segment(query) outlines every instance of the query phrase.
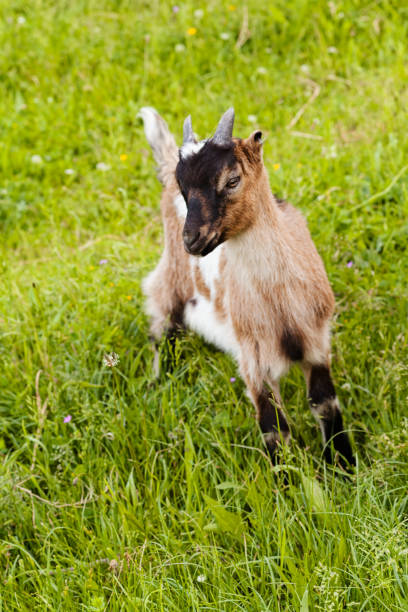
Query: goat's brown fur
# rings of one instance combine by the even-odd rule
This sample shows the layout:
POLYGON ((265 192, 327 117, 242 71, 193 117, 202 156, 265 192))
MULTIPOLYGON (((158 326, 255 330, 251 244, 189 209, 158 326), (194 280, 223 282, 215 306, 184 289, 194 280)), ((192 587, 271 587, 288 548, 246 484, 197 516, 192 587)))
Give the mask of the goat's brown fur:
MULTIPOLYGON (((279 380, 294 361, 299 361, 305 373, 311 395, 311 403, 317 396, 322 410, 313 413, 327 420, 327 405, 341 419, 336 398, 331 396, 329 323, 334 307, 334 297, 321 259, 317 252, 302 214, 289 204, 276 200, 270 190, 268 177, 262 161, 262 148, 257 131, 247 139, 232 139, 231 152, 220 149, 220 163, 215 165, 218 148, 210 149, 211 144, 202 144, 202 159, 214 159, 216 176, 209 174, 207 184, 203 168, 198 165, 201 145, 192 145, 191 159, 196 165, 193 174, 189 175, 189 158, 183 159, 183 148, 177 173, 178 186, 174 177, 176 166, 174 146, 162 147, 156 159, 167 171, 162 173, 164 187, 161 202, 165 241, 164 251, 158 266, 145 282, 144 288, 147 298, 153 336, 159 337, 165 330, 182 322, 203 334, 208 339, 233 354, 237 360, 271 452, 275 449, 279 436, 288 440, 289 430, 281 407, 279 380), (197 248, 205 251, 207 247, 215 253, 199 259, 187 253, 182 243, 192 239, 186 232, 189 216, 194 215, 197 248), (189 208, 183 211, 179 187, 196 212, 189 208), (265 382, 273 388, 274 401, 269 400, 265 382), (235 186, 227 190, 231 176, 235 186), (314 384, 310 386, 311 372, 314 384)), ((353 461, 347 434, 342 434, 343 446, 338 449, 349 461, 353 461)), ((326 439, 330 428, 323 430, 326 439)))

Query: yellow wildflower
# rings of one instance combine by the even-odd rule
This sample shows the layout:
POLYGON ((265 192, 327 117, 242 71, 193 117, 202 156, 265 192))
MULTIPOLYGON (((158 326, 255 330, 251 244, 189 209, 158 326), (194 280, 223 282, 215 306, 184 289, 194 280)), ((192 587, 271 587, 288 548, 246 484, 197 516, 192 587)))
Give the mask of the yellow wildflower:
POLYGON ((196 34, 197 33, 197 29, 194 27, 190 27, 189 29, 188 27, 187 34, 188 36, 192 36, 196 34))
POLYGON ((109 285, 110 287, 114 287, 116 285, 112 282, 110 282, 109 285))
POLYGON ((128 157, 128 155, 124 153, 123 152, 120 156, 120 160, 122 161, 126 161, 128 157))
POLYGON ((280 163, 277 163, 273 164, 273 169, 276 171, 280 169, 280 163))
POLYGON ((95 266, 91 265, 90 264, 89 268, 91 271, 95 269, 95 266))
POLYGON ((131 300, 133 298, 131 297, 133 296, 130 295, 126 296, 127 301, 128 300, 131 300))
POLYGON ((229 11, 234 11, 236 10, 236 6, 232 4, 229 4, 231 5, 227 5, 229 6, 227 7, 229 11))

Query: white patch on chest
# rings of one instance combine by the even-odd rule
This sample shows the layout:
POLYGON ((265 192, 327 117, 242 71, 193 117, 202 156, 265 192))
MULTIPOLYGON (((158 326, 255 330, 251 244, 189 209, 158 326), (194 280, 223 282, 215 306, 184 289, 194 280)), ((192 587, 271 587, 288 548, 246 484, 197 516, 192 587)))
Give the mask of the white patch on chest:
POLYGON ((224 247, 221 245, 216 248, 210 253, 204 257, 198 259, 198 264, 205 283, 210 290, 213 300, 215 296, 215 282, 219 275, 219 265, 220 257, 224 247))
POLYGON ((220 257, 224 247, 221 245, 205 257, 199 258, 191 257, 190 260, 194 265, 198 265, 204 281, 211 293, 211 299, 209 300, 196 291, 194 297, 186 304, 184 312, 184 321, 186 326, 199 334, 208 342, 237 358, 239 358, 240 348, 235 335, 231 319, 228 317, 226 321, 221 321, 214 308, 214 301, 216 292, 215 283, 219 276, 219 265, 220 257))
POLYGON ((174 200, 174 204, 178 217, 183 218, 185 219, 187 214, 187 209, 186 204, 184 198, 181 194, 178 194, 176 198, 174 200))
POLYGON ((198 294, 186 304, 184 312, 184 322, 187 327, 200 335, 208 342, 237 358, 239 357, 239 345, 236 339, 232 325, 229 319, 225 322, 220 322, 214 311, 213 303, 202 296, 198 294))

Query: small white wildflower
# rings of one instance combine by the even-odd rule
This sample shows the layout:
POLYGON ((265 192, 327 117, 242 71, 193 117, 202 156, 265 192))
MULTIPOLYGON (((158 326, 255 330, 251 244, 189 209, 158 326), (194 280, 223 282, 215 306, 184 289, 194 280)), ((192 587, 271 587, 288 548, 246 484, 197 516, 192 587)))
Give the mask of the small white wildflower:
POLYGON ((26 19, 23 15, 19 15, 17 18, 17 23, 20 25, 22 25, 26 23, 26 19))
POLYGON ((256 116, 252 114, 249 114, 247 118, 250 123, 256 123, 257 121, 257 116, 256 116))
POLYGON ((47 96, 47 101, 48 103, 52 103, 54 102, 54 98, 50 96, 48 98, 47 96))
POLYGON ((185 45, 181 43, 179 43, 175 45, 175 51, 178 53, 183 53, 186 49, 185 45))
POLYGON ((117 571, 119 566, 119 562, 115 559, 112 559, 109 564, 109 566, 108 566, 110 571, 115 572, 117 571))
POLYGON ((337 150, 336 145, 332 145, 329 149, 328 156, 330 158, 336 158, 337 156, 337 150))
POLYGON ((341 11, 337 14, 337 18, 340 19, 344 18, 345 14, 343 11, 341 11))
POLYGON ((338 53, 338 49, 337 48, 333 46, 329 46, 327 49, 327 52, 330 54, 334 54, 338 53))
POLYGON ((202 583, 206 581, 206 576, 204 575, 198 575, 197 578, 197 582, 202 583))
POLYGON ((118 354, 114 352, 110 353, 104 354, 103 359, 103 363, 108 367, 114 367, 119 363, 120 359, 118 354))
POLYGON ((300 67, 301 72, 308 74, 310 71, 310 66, 306 64, 302 64, 300 67))
POLYGON ((230 34, 228 32, 224 32, 220 34, 220 38, 223 40, 228 40, 230 38, 230 34))
POLYGON ((332 159, 337 158, 337 150, 336 145, 332 145, 329 147, 323 147, 322 150, 322 156, 328 159, 332 159))
POLYGON ((196 9, 194 12, 194 16, 198 19, 201 19, 204 15, 204 10, 200 9, 196 9))
POLYGON ((31 160, 32 163, 35 164, 42 164, 43 162, 43 160, 41 156, 36 154, 37 155, 32 155, 31 160))
POLYGON ((68 168, 64 170, 64 173, 67 175, 73 175, 75 172, 75 170, 71 168, 68 168))
POLYGON ((107 164, 103 162, 99 162, 96 164, 96 168, 101 171, 105 172, 110 170, 110 165, 107 164))
POLYGON ((267 69, 264 67, 261 66, 257 68, 257 73, 260 74, 264 75, 268 73, 267 69))

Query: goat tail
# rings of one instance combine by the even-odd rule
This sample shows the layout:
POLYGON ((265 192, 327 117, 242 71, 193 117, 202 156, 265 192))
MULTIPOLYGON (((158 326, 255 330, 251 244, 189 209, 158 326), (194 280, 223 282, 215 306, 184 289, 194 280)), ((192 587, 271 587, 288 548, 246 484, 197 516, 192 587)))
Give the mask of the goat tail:
POLYGON ((146 137, 152 149, 154 157, 158 165, 157 170, 158 179, 165 186, 169 185, 173 177, 178 160, 178 148, 174 138, 169 129, 167 124, 154 108, 150 107, 142 107, 138 116, 143 119, 146 137))

